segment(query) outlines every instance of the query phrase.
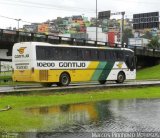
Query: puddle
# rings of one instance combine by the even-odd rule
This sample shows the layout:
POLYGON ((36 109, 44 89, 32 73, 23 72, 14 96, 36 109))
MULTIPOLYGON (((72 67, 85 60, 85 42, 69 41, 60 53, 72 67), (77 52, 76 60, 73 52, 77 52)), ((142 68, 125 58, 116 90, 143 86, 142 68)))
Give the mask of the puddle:
MULTIPOLYGON (((36 115, 45 115, 56 116, 61 117, 62 116, 66 117, 66 123, 71 121, 83 123, 89 122, 93 122, 101 120, 103 120, 104 116, 109 113, 104 106, 101 106, 101 102, 97 103, 91 102, 93 103, 87 103, 75 104, 71 104, 56 106, 46 107, 34 108, 26 109, 27 112, 36 115), (103 114, 101 114, 101 110, 103 110, 103 114), (105 108, 104 110, 100 108, 105 108)), ((105 103, 107 104, 106 101, 105 103)), ((109 101, 108 102, 109 104, 109 101)))
POLYGON ((119 100, 105 101, 86 103, 75 104, 71 104, 56 106, 47 107, 33 108, 26 109, 26 113, 27 112, 34 115, 40 115, 45 116, 45 120, 49 120, 52 133, 53 132, 156 132, 154 131, 159 132, 160 130, 160 100, 158 99, 151 99, 153 100, 147 99, 135 99, 131 100, 119 100))

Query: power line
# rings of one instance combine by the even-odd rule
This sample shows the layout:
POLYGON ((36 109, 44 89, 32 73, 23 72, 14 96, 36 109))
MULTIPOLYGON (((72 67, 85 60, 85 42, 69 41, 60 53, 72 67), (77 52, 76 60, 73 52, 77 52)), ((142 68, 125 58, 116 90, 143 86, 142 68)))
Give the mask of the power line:
POLYGON ((6 0, 3 2, 0 3, 2 4, 6 4, 13 5, 17 6, 17 5, 21 6, 30 7, 40 8, 47 9, 53 9, 53 8, 57 10, 60 10, 67 11, 65 10, 75 12, 83 11, 87 11, 89 13, 95 13, 95 11, 93 10, 89 10, 84 8, 76 7, 59 6, 53 5, 51 4, 39 3, 23 1, 19 2, 21 1, 17 1, 13 2, 14 1, 10 2, 12 1, 6 1, 6 0))
MULTIPOLYGON (((65 6, 60 6, 59 4, 59 6, 51 4, 41 3, 30 1, 23 0, 19 1, 20 0, 14 0, 17 1, 21 3, 30 4, 38 5, 42 5, 45 6, 43 5, 51 7, 52 5, 52 7, 63 8, 67 8, 71 9, 70 8, 78 10, 77 9, 79 10, 80 9, 89 11, 87 10, 89 9, 79 7, 65 6)), ((90 11, 94 11, 93 8, 92 10, 88 10, 90 11)), ((7 0, 5 0, 5 1, 6 1, 7 0)))
POLYGON ((21 19, 18 19, 5 16, 1 15, 0 16, 0 17, 12 20, 24 22, 28 23, 32 23, 31 22, 25 21, 21 19))
POLYGON ((136 1, 136 2, 133 0, 120 0, 122 1, 118 0, 114 0, 111 2, 115 1, 122 2, 120 3, 124 2, 128 2, 142 4, 150 4, 148 5, 153 4, 160 4, 160 2, 159 1, 155 2, 151 1, 153 2, 141 1, 136 1))

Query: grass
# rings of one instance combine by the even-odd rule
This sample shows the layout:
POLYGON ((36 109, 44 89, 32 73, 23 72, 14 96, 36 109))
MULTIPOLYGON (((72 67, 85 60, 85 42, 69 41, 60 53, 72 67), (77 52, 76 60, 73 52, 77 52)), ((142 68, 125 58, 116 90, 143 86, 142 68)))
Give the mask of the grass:
POLYGON ((109 89, 105 90, 103 89, 99 89, 92 91, 69 93, 65 92, 54 93, 51 95, 33 95, 23 96, 25 95, 17 96, 1 96, 0 99, 0 108, 2 108, 6 106, 6 105, 10 105, 13 109, 5 112, 0 112, 0 132, 8 131, 11 132, 17 132, 36 131, 34 130, 43 131, 48 131, 44 128, 48 128, 53 127, 49 125, 51 120, 44 115, 36 115, 30 114, 25 111, 26 108, 35 107, 40 107, 67 104, 77 103, 90 102, 106 100, 121 99, 145 98, 160 98, 160 87, 148 87, 146 88, 137 88, 133 89, 129 88, 125 89, 126 88, 120 89, 109 89))
MULTIPOLYGON (((10 105, 13 109, 5 112, 0 112, 0 132, 7 132, 5 131, 14 132, 18 132, 37 131, 35 130, 42 131, 47 131, 51 128, 54 127, 50 125, 52 121, 52 117, 47 116, 43 115, 34 115, 26 112, 25 110, 26 108, 35 107, 40 107, 57 105, 68 104, 76 103, 91 102, 106 100, 121 99, 125 99, 146 98, 160 98, 160 87, 144 87, 140 88, 136 88, 132 89, 130 88, 112 89, 108 89, 106 90, 102 89, 98 89, 90 91, 80 92, 59 92, 48 95, 44 93, 40 93, 43 95, 38 95, 35 91, 32 95, 4 96, 0 96, 0 109, 4 108, 5 106, 10 105)), ((137 73, 137 79, 139 80, 160 79, 160 65, 140 70, 137 73)), ((2 75, 1 73, 0 79, 6 78, 10 75, 2 75)), ((10 83, 13 84, 12 82, 7 82, 8 86, 10 83)))
POLYGON ((155 66, 147 68, 137 71, 137 79, 139 80, 143 80, 156 79, 160 79, 160 65, 156 65, 158 66, 155 66))
POLYGON ((11 85, 12 83, 12 76, 11 78, 12 72, 0 72, 0 85, 11 85))

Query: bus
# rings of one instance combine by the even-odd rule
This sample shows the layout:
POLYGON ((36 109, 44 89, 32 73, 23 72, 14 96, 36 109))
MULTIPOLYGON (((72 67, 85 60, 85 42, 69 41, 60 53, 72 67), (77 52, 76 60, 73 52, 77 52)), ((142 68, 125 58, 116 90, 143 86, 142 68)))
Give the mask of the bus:
POLYGON ((13 76, 12 74, 13 81, 20 82, 38 82, 47 87, 52 86, 52 84, 56 84, 59 86, 66 86, 70 84, 70 82, 80 82, 97 81, 101 84, 105 84, 107 80, 108 81, 115 81, 118 83, 122 83, 126 80, 131 80, 136 78, 136 69, 134 52, 132 50, 125 48, 96 47, 90 46, 85 46, 63 45, 57 45, 41 42, 22 42, 18 43, 15 43, 13 47, 12 53, 13 71, 13 76))

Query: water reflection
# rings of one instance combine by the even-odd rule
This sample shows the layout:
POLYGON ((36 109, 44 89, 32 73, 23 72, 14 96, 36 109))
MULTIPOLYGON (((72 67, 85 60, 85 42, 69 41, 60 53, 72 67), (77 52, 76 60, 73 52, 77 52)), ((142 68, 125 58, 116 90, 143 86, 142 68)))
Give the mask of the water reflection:
POLYGON ((35 115, 39 115, 37 114, 43 115, 47 115, 52 116, 52 121, 56 122, 57 125, 58 123, 58 127, 61 124, 65 125, 78 123, 79 124, 97 123, 99 123, 104 120, 109 120, 112 118, 112 114, 108 107, 108 106, 110 103, 110 101, 104 101, 100 102, 85 103, 75 104, 71 104, 56 106, 46 107, 34 108, 26 109, 26 111, 35 115))
POLYGON ((34 108, 26 109, 26 111, 35 115, 40 115, 45 116, 46 120, 50 122, 50 127, 52 132, 151 132, 155 131, 159 132, 160 130, 160 99, 133 99, 131 100, 119 100, 105 101, 86 103, 75 104, 71 104, 56 106, 46 107, 34 108))

